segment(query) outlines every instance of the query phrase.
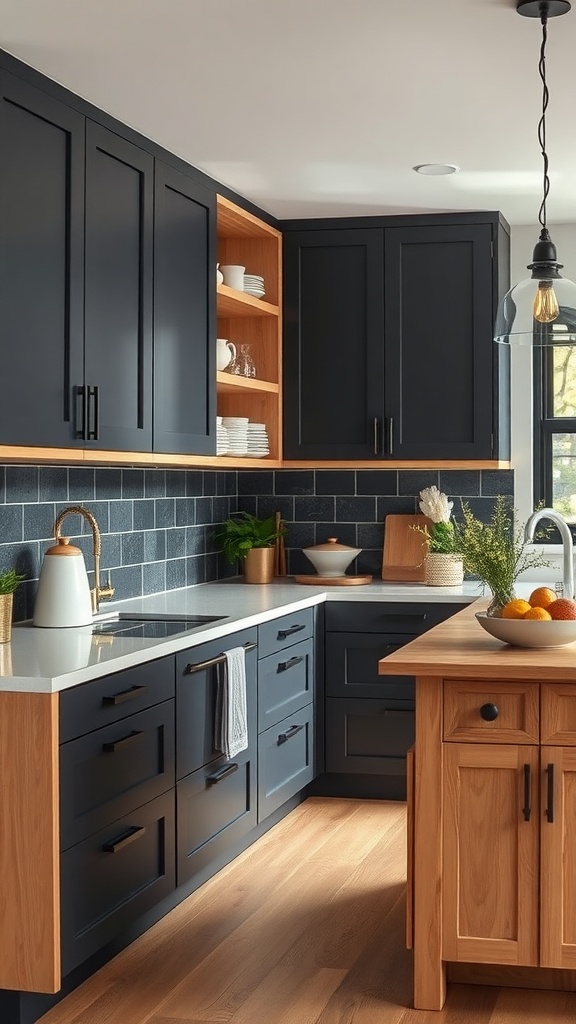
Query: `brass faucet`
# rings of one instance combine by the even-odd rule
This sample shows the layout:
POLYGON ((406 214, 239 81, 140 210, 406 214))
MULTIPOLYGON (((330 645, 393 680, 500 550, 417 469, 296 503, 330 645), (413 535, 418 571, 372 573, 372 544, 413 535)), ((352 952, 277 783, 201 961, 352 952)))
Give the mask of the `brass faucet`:
POLYGON ((71 514, 78 514, 84 517, 89 524, 92 531, 93 539, 94 574, 94 586, 91 590, 92 611, 95 615, 99 610, 99 603, 101 599, 111 599, 116 591, 111 584, 110 573, 106 586, 101 586, 100 579, 101 535, 95 516, 88 510, 79 506, 72 506, 65 509, 59 514, 54 523, 54 536, 56 540, 61 536, 60 531, 64 519, 71 514))

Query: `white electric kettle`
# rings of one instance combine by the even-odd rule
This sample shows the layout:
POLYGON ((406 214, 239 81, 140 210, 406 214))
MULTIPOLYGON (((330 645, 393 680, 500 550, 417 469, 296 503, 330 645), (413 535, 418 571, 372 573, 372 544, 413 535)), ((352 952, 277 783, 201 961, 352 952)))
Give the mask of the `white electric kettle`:
POLYGON ((33 624, 40 627, 62 627, 83 626, 91 624, 93 620, 91 595, 83 553, 79 548, 70 544, 68 537, 57 537, 57 543, 46 551, 39 579, 34 611, 33 624))

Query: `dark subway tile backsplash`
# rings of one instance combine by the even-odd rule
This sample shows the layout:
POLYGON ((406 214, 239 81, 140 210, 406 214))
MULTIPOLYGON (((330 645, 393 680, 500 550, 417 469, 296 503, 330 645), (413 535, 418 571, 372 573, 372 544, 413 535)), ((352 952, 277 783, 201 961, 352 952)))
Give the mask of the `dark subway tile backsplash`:
MULTIPOLYGON (((102 535, 102 570, 104 580, 110 574, 117 601, 234 576, 238 568, 224 562, 215 537, 215 527, 239 509, 264 517, 281 512, 286 528, 287 572, 312 574, 314 569, 301 550, 332 537, 363 550, 348 571, 381 575, 385 515, 418 512, 418 491, 434 483, 454 500, 454 511, 457 516, 461 497, 468 501, 474 513, 488 521, 496 494, 513 495, 514 475, 509 470, 274 470, 186 470, 101 467, 0 465, 0 570, 14 566, 27 577, 15 596, 15 620, 32 617, 38 577, 45 551, 53 542, 54 518, 66 507, 78 504, 95 513, 102 535)), ((90 575, 93 567, 91 528, 82 515, 69 515, 61 528, 83 552, 90 575)))

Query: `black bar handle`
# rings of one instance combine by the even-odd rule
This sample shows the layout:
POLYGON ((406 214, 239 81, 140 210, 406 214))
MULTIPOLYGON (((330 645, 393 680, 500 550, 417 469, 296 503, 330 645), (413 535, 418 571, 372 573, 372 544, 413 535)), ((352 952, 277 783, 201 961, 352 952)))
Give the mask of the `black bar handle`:
POLYGON ((88 411, 87 390, 86 386, 77 386, 75 389, 76 407, 76 422, 78 425, 76 431, 76 435, 79 439, 86 440, 88 428, 88 411), (80 403, 80 411, 78 415, 78 403, 80 403))
POLYGON ((142 685, 135 685, 127 690, 116 693, 116 694, 104 696, 102 699, 102 704, 106 706, 117 706, 131 700, 142 696, 148 692, 148 686, 142 685))
POLYGON ((277 639, 284 639, 306 628, 305 624, 300 625, 295 625, 284 630, 278 630, 277 639))
POLYGON ((393 454, 394 436, 394 426, 393 417, 389 417, 386 422, 387 428, 387 454, 391 455, 393 454))
POLYGON ((282 662, 278 663, 277 671, 279 672, 286 671, 291 668, 304 661, 304 656, 294 656, 286 662, 282 662))
POLYGON ((374 454, 378 455, 380 451, 380 421, 378 417, 373 417, 373 438, 374 454))
MULTIPOLYGON (((222 663, 226 660, 225 654, 220 654, 215 657, 199 663, 194 663, 188 664, 184 670, 184 674, 190 674, 210 668, 222 663)), ((256 648, 257 644, 253 642, 248 642, 242 646, 245 652, 248 652, 256 648)))
POLYGON ((408 709, 385 709, 382 713, 384 717, 404 717, 409 716, 414 717, 414 710, 408 709))
POLYGON ((289 728, 286 732, 279 735, 278 738, 278 745, 286 742, 290 739, 294 737, 297 733, 304 729, 304 724, 299 725, 295 725, 289 728))
POLYGON ((143 734, 141 730, 139 731, 133 731, 117 740, 103 743, 102 746, 103 752, 108 753, 115 753, 120 748, 128 744, 143 734))
POLYGON ((531 813, 531 771, 530 764, 524 764, 523 768, 524 776, 524 797, 523 816, 525 821, 530 821, 531 813))
POLYGON ((145 834, 146 830, 145 826, 135 826, 117 839, 102 845, 102 851, 108 853, 116 853, 133 842, 139 839, 145 834))
POLYGON ((99 386, 87 386, 87 406, 90 414, 87 416, 88 426, 88 431, 86 437, 87 440, 99 440, 99 386))
POLYGON ((553 823, 554 819, 554 764, 548 764, 546 769, 547 779, 547 798, 546 819, 548 823, 553 823))
POLYGON ((206 777, 205 783, 216 784, 237 771, 239 767, 238 763, 231 762, 212 774, 206 777))

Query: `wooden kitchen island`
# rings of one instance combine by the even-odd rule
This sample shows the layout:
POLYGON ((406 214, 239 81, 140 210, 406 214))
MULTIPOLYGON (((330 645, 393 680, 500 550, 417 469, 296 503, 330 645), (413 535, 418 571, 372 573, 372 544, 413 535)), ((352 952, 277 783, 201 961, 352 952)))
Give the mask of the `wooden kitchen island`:
POLYGON ((538 988, 576 990, 576 644, 557 649, 525 649, 508 646, 489 636, 476 621, 475 612, 484 609, 487 602, 477 602, 379 662, 380 675, 403 673, 416 676, 416 739, 409 778, 407 938, 414 951, 414 1007, 439 1011, 445 1002, 447 980, 538 988))

